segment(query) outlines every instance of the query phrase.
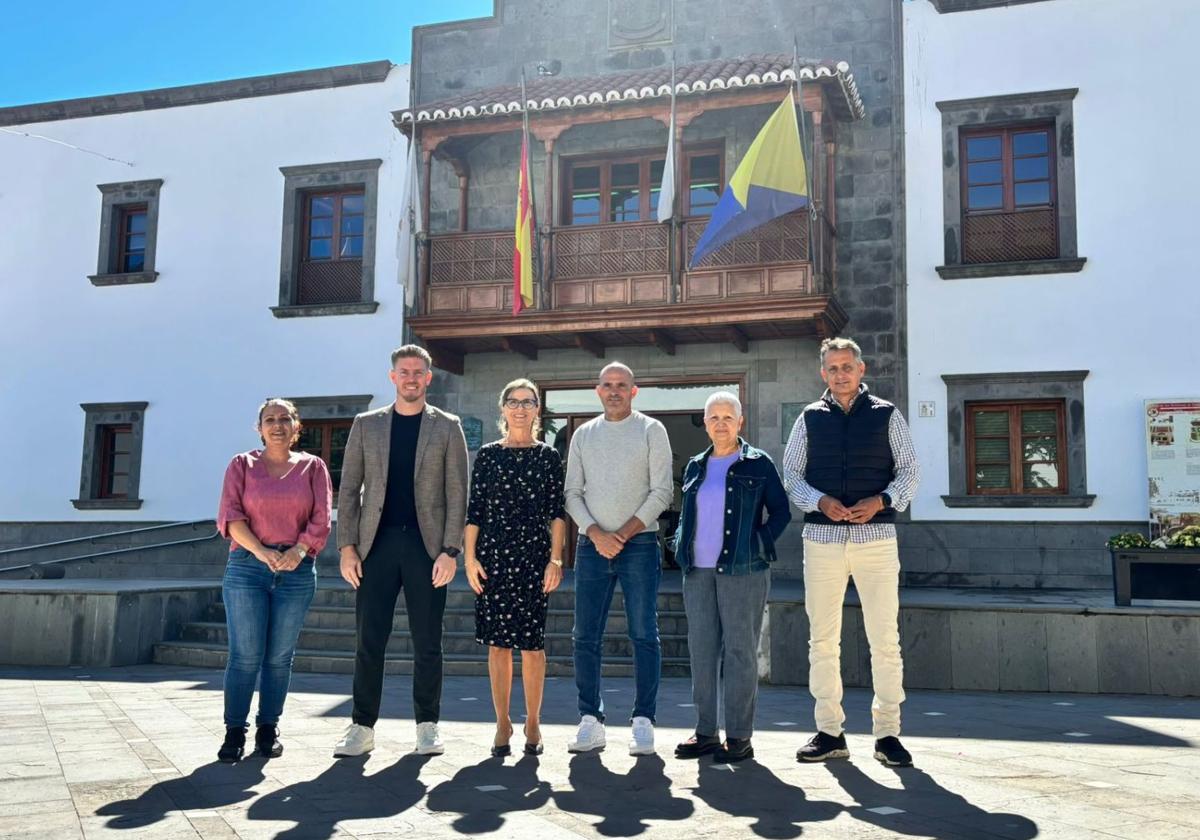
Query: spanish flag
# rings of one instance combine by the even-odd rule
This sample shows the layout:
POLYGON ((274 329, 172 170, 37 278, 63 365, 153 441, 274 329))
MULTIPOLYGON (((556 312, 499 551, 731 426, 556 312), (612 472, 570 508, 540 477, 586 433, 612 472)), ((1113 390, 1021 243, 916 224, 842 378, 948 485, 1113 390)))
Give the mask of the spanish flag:
POLYGON ((533 307, 534 240, 533 232, 536 228, 536 223, 530 185, 528 135, 523 134, 518 184, 518 204, 515 229, 515 242, 513 256, 513 315, 517 314, 524 308, 533 307))
POLYGON ((806 167, 801 145, 798 124, 791 91, 762 128, 732 176, 692 254, 689 270, 726 243, 775 218, 804 207, 809 203, 806 167))

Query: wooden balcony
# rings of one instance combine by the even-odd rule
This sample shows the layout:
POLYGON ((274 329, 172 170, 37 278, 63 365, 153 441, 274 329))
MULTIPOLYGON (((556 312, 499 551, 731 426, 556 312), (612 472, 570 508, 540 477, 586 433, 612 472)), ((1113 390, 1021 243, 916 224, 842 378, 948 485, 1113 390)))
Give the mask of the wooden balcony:
POLYGON ((810 243, 808 213, 784 216, 724 246, 690 272, 683 268, 708 220, 685 220, 676 228, 655 222, 553 228, 542 233, 542 270, 535 291, 535 307, 512 316, 512 256, 514 236, 511 232, 437 234, 428 238, 428 285, 409 324, 443 369, 461 373, 465 354, 509 350, 535 360, 542 349, 581 348, 601 357, 613 346, 652 345, 671 355, 678 344, 730 342, 746 353, 750 340, 834 334, 848 320, 833 289, 834 229, 819 211, 812 222, 815 243, 810 243))

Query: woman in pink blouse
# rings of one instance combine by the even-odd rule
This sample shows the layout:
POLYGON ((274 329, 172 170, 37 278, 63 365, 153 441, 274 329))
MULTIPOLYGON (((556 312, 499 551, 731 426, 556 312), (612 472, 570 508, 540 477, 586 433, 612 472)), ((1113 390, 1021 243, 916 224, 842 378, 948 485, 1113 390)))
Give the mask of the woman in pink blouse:
POLYGON ((249 712, 256 682, 259 686, 259 705, 256 720, 255 753, 270 759, 283 754, 278 737, 278 723, 288 690, 297 638, 315 591, 315 559, 331 533, 332 487, 327 467, 319 457, 292 450, 301 429, 297 408, 286 399, 270 398, 260 407, 257 427, 264 448, 235 455, 226 470, 217 523, 218 531, 232 542, 223 582, 223 595, 229 639, 229 652, 224 685, 226 738, 217 755, 222 762, 237 762, 244 753, 249 712))

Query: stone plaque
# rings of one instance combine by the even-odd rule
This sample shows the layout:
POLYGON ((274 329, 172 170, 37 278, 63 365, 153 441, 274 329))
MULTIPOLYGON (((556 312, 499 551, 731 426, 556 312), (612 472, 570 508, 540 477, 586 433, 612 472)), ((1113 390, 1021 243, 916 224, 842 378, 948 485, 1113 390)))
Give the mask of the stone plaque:
POLYGON ((608 0, 608 31, 609 49, 613 50, 672 43, 673 37, 673 0, 608 0))
POLYGON ((476 451, 480 449, 483 444, 483 423, 481 419, 474 417, 462 417, 461 420, 463 430, 467 445, 469 451, 476 451))
POLYGON ((781 443, 786 445, 793 427, 796 421, 800 416, 803 410, 808 403, 789 403, 781 403, 781 443))

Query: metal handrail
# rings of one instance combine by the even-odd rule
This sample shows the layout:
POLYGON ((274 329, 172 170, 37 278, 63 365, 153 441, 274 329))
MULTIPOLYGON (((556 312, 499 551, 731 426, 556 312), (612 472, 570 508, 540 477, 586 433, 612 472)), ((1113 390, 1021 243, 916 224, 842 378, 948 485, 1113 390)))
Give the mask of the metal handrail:
POLYGON ((29 551, 82 542, 87 542, 102 538, 142 533, 176 527, 201 524, 213 520, 207 519, 174 522, 127 530, 108 532, 46 543, 0 550, 0 556, 13 553, 29 551))
MULTIPOLYGON (((93 561, 98 558, 140 551, 172 547, 208 541, 221 536, 219 532, 214 530, 211 534, 201 537, 140 546, 131 546, 95 553, 64 558, 59 558, 33 563, 22 564, 10 567, 0 568, 0 574, 17 571, 86 560, 93 561)), ((199 520, 203 522, 208 520, 199 520)))

